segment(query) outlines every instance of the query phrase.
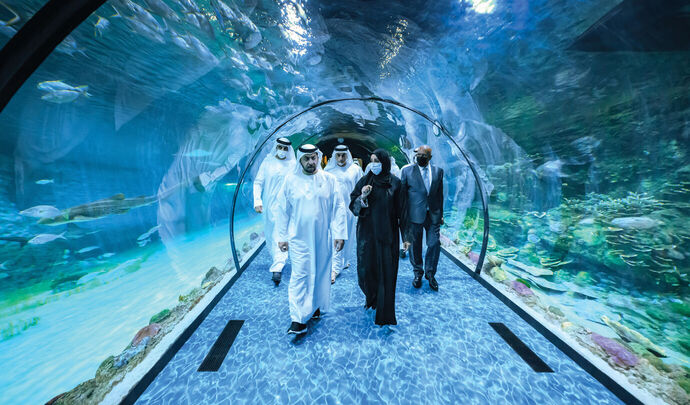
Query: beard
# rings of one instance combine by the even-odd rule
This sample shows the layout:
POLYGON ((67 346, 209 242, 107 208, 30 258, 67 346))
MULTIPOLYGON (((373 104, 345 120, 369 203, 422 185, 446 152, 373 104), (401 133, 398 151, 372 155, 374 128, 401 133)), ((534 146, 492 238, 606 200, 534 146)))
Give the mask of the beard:
POLYGON ((308 164, 302 166, 305 173, 311 174, 315 173, 316 169, 316 165, 314 164, 308 164))

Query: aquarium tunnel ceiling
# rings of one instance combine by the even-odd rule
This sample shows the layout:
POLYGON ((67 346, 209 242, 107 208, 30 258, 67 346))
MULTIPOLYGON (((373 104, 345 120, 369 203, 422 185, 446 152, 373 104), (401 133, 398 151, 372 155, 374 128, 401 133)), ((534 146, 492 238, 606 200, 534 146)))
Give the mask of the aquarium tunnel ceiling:
POLYGON ((591 337, 582 345, 668 403, 687 403, 690 386, 690 334, 687 329, 690 299, 690 5, 685 0, 338 0, 0 0, 0 367, 11 370, 0 376, 0 389, 18 401, 43 402, 92 377, 103 360, 127 347, 136 331, 164 309, 172 313, 211 289, 207 276, 243 265, 262 241, 261 217, 253 210, 252 187, 261 160, 270 153, 277 137, 289 137, 295 145, 314 142, 328 155, 336 144, 347 143, 366 166, 368 153, 379 147, 389 150, 399 167, 412 160, 414 147, 427 143, 433 150, 432 163, 444 169, 444 225, 441 230, 443 248, 515 299, 522 300, 580 343, 584 330, 612 340, 652 364, 646 370, 619 363, 591 337), (37 386, 45 358, 68 371, 30 398, 18 380, 37 386), (138 303, 137 310, 118 314, 118 327, 108 334, 109 323, 77 300, 87 296, 107 312, 133 307, 118 300, 138 303), (91 323, 64 324, 93 339, 80 341, 77 355, 69 331, 49 328, 73 311, 91 323), (31 373, 13 368, 12 350, 36 348, 31 373), (650 387, 643 377, 653 368, 666 383, 650 387), (49 353, 38 350, 46 339, 63 342, 49 353))

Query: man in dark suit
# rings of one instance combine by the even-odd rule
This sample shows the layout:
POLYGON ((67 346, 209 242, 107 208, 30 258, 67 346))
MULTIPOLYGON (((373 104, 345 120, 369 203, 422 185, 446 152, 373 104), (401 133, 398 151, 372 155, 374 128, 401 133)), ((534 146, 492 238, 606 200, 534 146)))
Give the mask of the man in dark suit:
POLYGON ((405 235, 405 249, 411 246, 410 259, 415 275, 413 282, 414 288, 420 288, 422 284, 422 274, 428 279, 431 290, 438 291, 438 285, 435 276, 440 254, 440 227, 443 223, 443 169, 429 164, 432 157, 432 149, 426 145, 422 145, 417 150, 415 157, 415 164, 410 164, 404 167, 401 172, 402 191, 407 193, 407 223, 405 235), (424 267, 422 261, 422 245, 423 231, 426 231, 427 249, 424 267))

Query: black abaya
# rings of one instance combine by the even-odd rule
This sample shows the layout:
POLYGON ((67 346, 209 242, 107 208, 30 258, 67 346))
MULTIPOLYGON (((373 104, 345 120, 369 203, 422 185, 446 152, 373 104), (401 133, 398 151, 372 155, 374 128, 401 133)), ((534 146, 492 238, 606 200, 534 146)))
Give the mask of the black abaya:
POLYGON ((395 314, 395 291, 398 271, 399 249, 399 233, 402 213, 404 212, 404 196, 399 179, 392 175, 385 178, 385 182, 379 181, 378 177, 369 172, 356 185, 352 193, 349 208, 358 219, 357 224, 357 268, 359 285, 366 298, 366 307, 376 309, 376 325, 397 324, 395 314), (368 184, 372 184, 372 191, 366 199, 368 207, 364 206, 360 198, 362 188, 368 184))

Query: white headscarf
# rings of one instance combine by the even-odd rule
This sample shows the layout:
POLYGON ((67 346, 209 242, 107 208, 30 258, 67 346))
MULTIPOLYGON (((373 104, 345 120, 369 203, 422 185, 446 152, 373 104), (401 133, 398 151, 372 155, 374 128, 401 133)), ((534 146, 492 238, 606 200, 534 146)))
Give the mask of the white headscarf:
POLYGON ((265 159, 273 159, 280 162, 284 162, 295 161, 295 153, 293 149, 291 141, 284 137, 277 138, 272 149, 271 153, 265 159), (278 145, 285 146, 289 147, 286 153, 286 158, 283 160, 281 160, 276 157, 277 149, 278 145))
POLYGON ((302 144, 298 149, 296 158, 297 162, 295 166, 295 174, 307 176, 304 174, 302 165, 300 161, 303 156, 314 153, 318 153, 318 157, 317 166, 314 174, 318 173, 321 168, 321 162, 323 155, 321 151, 315 146, 311 144, 302 144))
POLYGON ((337 145, 334 149, 332 154, 324 170, 328 172, 338 169, 338 168, 344 171, 348 169, 354 162, 353 158, 349 149, 346 145, 337 145), (345 166, 339 166, 335 158, 336 153, 347 153, 347 160, 345 166))

